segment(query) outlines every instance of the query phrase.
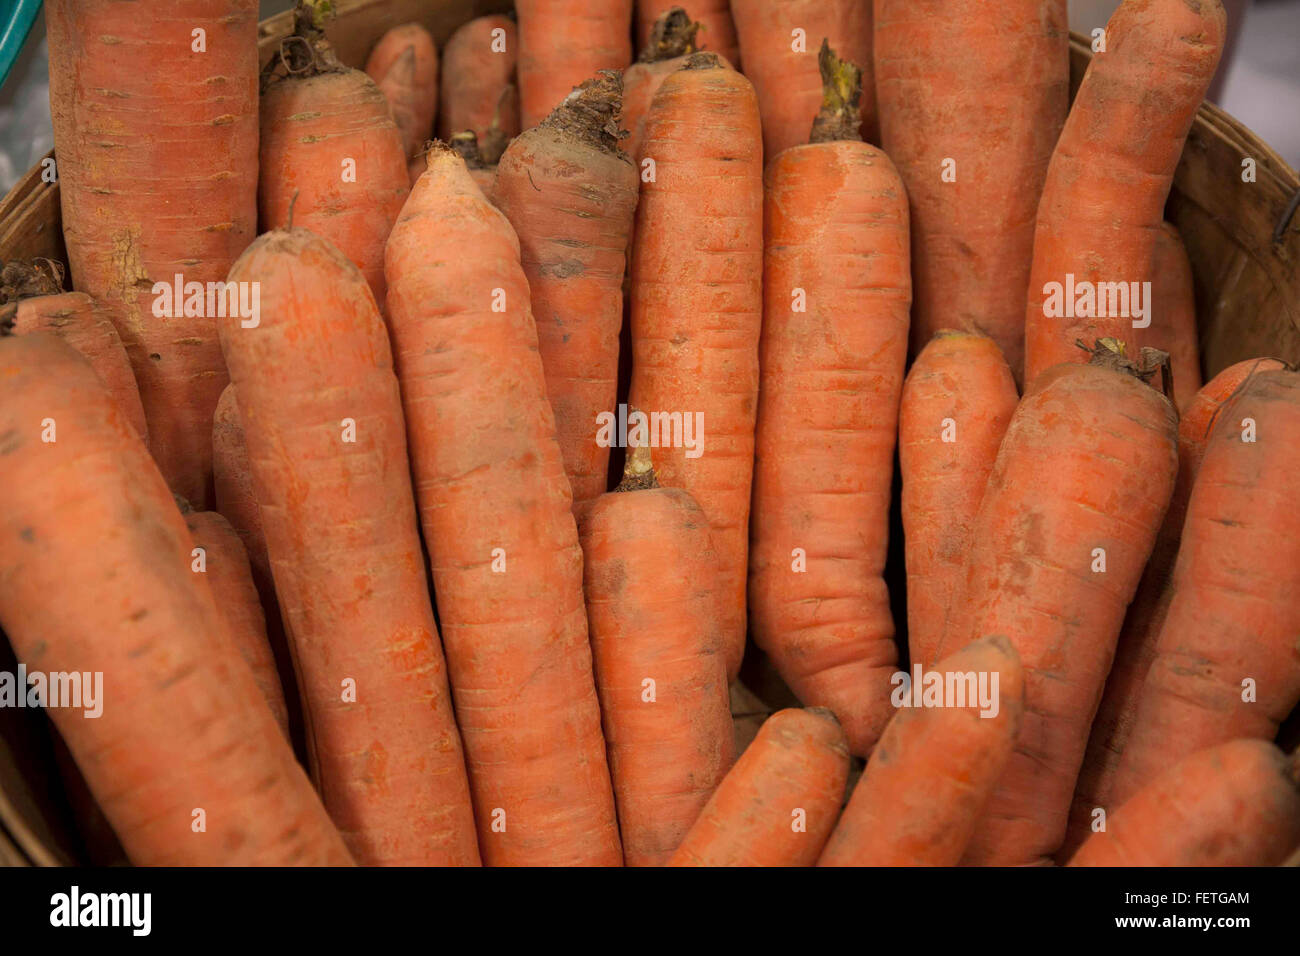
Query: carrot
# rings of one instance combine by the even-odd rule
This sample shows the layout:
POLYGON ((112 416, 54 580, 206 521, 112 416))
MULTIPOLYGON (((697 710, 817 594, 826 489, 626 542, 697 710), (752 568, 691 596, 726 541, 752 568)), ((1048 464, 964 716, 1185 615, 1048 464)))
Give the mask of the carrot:
POLYGON ((989 335, 1002 351, 1018 383, 1023 375, 1025 324, 1024 298, 1029 286, 1035 216, 1051 155, 1066 117, 1069 89, 1067 0, 1006 0, 991 7, 985 0, 876 0, 874 43, 882 145, 896 165, 908 191, 912 223, 914 291, 911 354, 915 357, 940 328, 957 328, 989 335))
POLYGON ((719 786, 670 861, 669 866, 812 866, 835 824, 843 796, 849 768, 848 744, 832 712, 822 708, 780 710, 769 717, 719 786))
POLYGON ((267 635, 267 625, 257 589, 253 582, 249 560, 240 538, 226 519, 216 512, 195 512, 185 503, 182 512, 196 549, 202 549, 202 554, 191 561, 191 570, 201 567, 242 658, 252 672, 258 688, 285 735, 289 734, 288 710, 267 635))
POLYGON ((1186 756, 1151 780, 1114 812, 1104 831, 1092 834, 1070 861, 1069 866, 1276 866, 1300 843, 1300 766, 1270 743, 1254 740, 1234 740, 1186 756))
POLYGON ((1180 234, 1175 226, 1164 221, 1156 233, 1152 269, 1152 326, 1147 335, 1155 346, 1170 353, 1175 399, 1180 410, 1184 410, 1202 386, 1198 336, 1192 268, 1180 234))
POLYGON ((438 57, 433 38, 424 27, 417 23, 408 23, 391 28, 384 34, 371 52, 365 67, 366 74, 373 80, 388 102, 391 114, 401 135, 412 183, 423 171, 423 164, 415 156, 432 134, 435 112, 438 102, 438 57))
POLYGON ((217 511, 230 522, 243 544, 260 590, 263 582, 272 582, 263 524, 256 493, 234 387, 229 384, 221 395, 214 417, 213 454, 217 511))
POLYGON ((746 76, 753 82, 762 118, 764 156, 769 160, 785 149, 808 142, 809 131, 823 98, 817 51, 824 39, 846 61, 862 69, 860 113, 862 139, 876 141, 876 113, 872 45, 872 13, 870 4, 861 0, 788 0, 779 4, 766 0, 731 0, 730 4, 746 76))
POLYGON ((84 293, 62 291, 62 265, 49 260, 34 260, 29 264, 11 260, 0 272, 0 322, 11 334, 22 335, 37 331, 48 331, 62 338, 91 364, 132 428, 147 444, 148 436, 146 419, 131 365, 109 312, 84 293))
POLYGON ((506 16, 492 15, 471 20, 453 33, 443 50, 438 127, 439 138, 448 142, 455 133, 471 129, 483 146, 486 161, 494 165, 510 140, 520 132, 519 93, 515 84, 517 41, 515 22, 506 16))
POLYGON ((1300 373, 1278 369, 1252 375, 1223 410, 1220 423, 1211 434, 1189 502, 1171 588, 1171 597, 1116 775, 1113 799, 1121 804, 1155 776, 1187 754, 1236 738, 1274 739, 1282 721, 1300 701, 1300 599, 1300 542, 1291 527, 1293 478, 1300 463, 1300 373))
MULTIPOLYGON (((698 21, 700 28, 697 49, 714 52, 739 69, 739 54, 735 27, 732 19, 729 0, 691 0, 689 14, 698 21)), ((655 30, 659 21, 674 10, 682 10, 675 0, 636 0, 636 15, 637 49, 642 56, 655 45, 655 30)))
POLYGON ((1058 860, 1065 861, 1089 835, 1095 809, 1110 804, 1118 764, 1131 731, 1143 681, 1156 651, 1156 644, 1171 598, 1170 584, 1191 492, 1211 431, 1222 407, 1250 377, 1264 370, 1285 368, 1286 364, 1273 358, 1242 361, 1220 373, 1185 405, 1178 432, 1179 466, 1174 493, 1133 601, 1128 610, 1099 708, 1093 722, 1087 751, 1075 791, 1067 837, 1058 854, 1058 860))
POLYGON ((631 30, 632 0, 517 0, 515 7, 518 20, 518 70, 521 127, 526 130, 538 125, 567 97, 572 88, 603 70, 623 70, 632 61, 631 30))
MULTIPOLYGON (((888 724, 819 859, 818 866, 956 866, 972 837, 981 815, 1011 755, 1022 720, 1024 685, 1018 655, 1006 637, 996 636, 976 641, 936 665, 932 672, 962 697, 940 701, 937 707, 902 706, 888 724)), ((922 689, 906 683, 895 692, 907 702, 922 689)))
POLYGON ((192 542, 163 478, 92 369, 67 345, 46 332, 0 340, 0 479, 6 487, 6 504, 0 515, 0 621, 18 657, 32 673, 100 675, 98 705, 88 698, 90 679, 82 684, 81 707, 50 707, 48 711, 132 861, 139 865, 346 865, 351 860, 225 630, 210 589, 202 587, 189 567, 192 542))
POLYGON ((1034 382, 1010 421, 971 533, 963 612, 952 616, 938 655, 952 654, 966 642, 988 634, 1006 634, 1018 652, 1025 672, 1025 720, 1017 745, 968 850, 967 863, 1026 864, 1055 851, 1064 837, 1070 799, 1126 608, 1132 598, 1170 498, 1176 475, 1175 413, 1169 401, 1142 381, 1152 371, 1126 360, 1122 343, 1099 342, 1089 365, 1062 364, 1034 382))
POLYGON ((1137 316, 1131 285, 1150 278, 1155 244, 1174 172, 1192 122, 1217 67, 1227 27, 1220 0, 1125 0, 1105 27, 1106 52, 1095 55, 1077 93, 1050 162, 1037 213, 1027 307, 1025 382, 1057 363, 1084 360, 1073 343, 1111 336, 1144 346, 1150 337, 1137 316), (1128 316, 1124 312, 1120 283, 1129 295, 1128 316), (1096 294, 1091 309, 1087 301, 1089 289, 1096 294))
POLYGON ((942 329, 920 352, 903 385, 899 419, 899 455, 902 484, 901 505, 906 557, 908 636, 911 662, 930 666, 941 641, 950 610, 962 592, 970 531, 1003 437, 1019 398, 1005 358, 992 338, 969 332, 942 329))
MULTIPOLYGON (((475 134, 470 129, 453 135, 447 142, 463 159, 472 178, 483 194, 489 201, 493 201, 498 165, 488 163, 481 151, 475 134)), ((427 150, 421 160, 427 169, 427 150)))
POLYGON ((231 281, 261 283, 262 322, 251 329, 229 319, 219 329, 238 404, 277 591, 302 689, 306 716, 309 760, 327 806, 359 862, 367 864, 478 864, 468 785, 427 586, 409 474, 398 385, 392 367, 387 332, 363 276, 330 242, 301 229, 272 231, 256 240, 231 270, 231 281))
POLYGON ((607 490, 610 444, 600 439, 602 413, 613 414, 617 391, 619 332, 623 315, 622 281, 639 184, 636 169, 619 147, 613 128, 621 103, 622 83, 618 73, 605 71, 578 87, 545 121, 516 138, 500 159, 492 199, 509 220, 519 239, 521 262, 528 282, 548 396, 555 418, 557 435, 576 509, 580 509, 607 490))
POLYGON ((506 218, 483 198, 460 158, 449 148, 436 146, 388 242, 386 269, 392 293, 389 321, 401 385, 421 519, 429 553, 459 724, 464 737, 482 854, 493 865, 620 864, 622 857, 591 660, 582 587, 582 556, 545 382, 518 241, 506 218))
POLYGON ((706 511, 718 555, 729 680, 737 674, 744 647, 747 538, 758 385, 758 347, 762 307, 762 205, 760 124, 753 89, 744 76, 723 67, 715 54, 697 53, 688 58, 687 65, 664 81, 646 118, 644 153, 656 161, 654 181, 642 183, 632 260, 631 300, 632 372, 629 403, 653 416, 659 478, 666 486, 686 489, 706 511), (681 432, 670 437, 675 428, 680 413, 681 432), (693 449, 686 448, 688 426, 693 449))
POLYGON ((662 865, 670 858, 734 761, 734 741, 715 579, 716 561, 703 511, 687 492, 658 486, 647 446, 630 450, 624 479, 616 491, 599 497, 580 520, 586 599, 594 665, 626 866, 662 865))
POLYGON ((283 41, 266 77, 261 100, 260 218, 263 231, 298 225, 329 240, 361 269, 382 312, 385 298, 383 246, 408 193, 410 180, 402 138, 383 93, 365 73, 341 66, 321 31, 322 15, 316 12, 315 0, 301 0, 295 11, 295 34, 283 41))
POLYGON ((623 147, 639 166, 645 119, 655 95, 666 78, 685 64, 685 57, 698 50, 698 35, 702 24, 692 21, 681 7, 673 7, 657 18, 647 41, 642 42, 638 60, 624 71, 620 126, 629 132, 623 147))
POLYGON ((211 501, 210 422, 226 378, 215 327, 217 316, 185 314, 182 303, 162 299, 161 287, 220 281, 257 231, 256 197, 258 133, 256 0, 177 0, 160 13, 142 17, 139 5, 110 0, 50 0, 45 6, 49 49, 51 113, 54 127, 63 228, 73 286, 109 310, 132 365, 148 425, 150 450, 172 489, 200 508, 211 501))
POLYGON ((906 197, 892 164, 881 151, 858 140, 856 66, 839 60, 823 45, 829 100, 812 143, 787 150, 769 161, 765 179, 764 308, 749 575, 751 631, 802 703, 830 708, 843 726, 853 754, 866 755, 890 718, 889 683, 897 658, 888 590, 884 578, 898 409, 904 373, 910 293, 906 197))

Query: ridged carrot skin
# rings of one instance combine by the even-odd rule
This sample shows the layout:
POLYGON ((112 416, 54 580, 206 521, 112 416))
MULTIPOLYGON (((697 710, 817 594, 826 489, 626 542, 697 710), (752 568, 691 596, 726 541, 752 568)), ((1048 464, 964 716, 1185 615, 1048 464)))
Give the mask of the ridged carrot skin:
POLYGON ((102 714, 90 720, 77 708, 56 707, 48 711, 132 861, 139 865, 350 865, 351 859, 226 632, 210 590, 200 586, 190 566, 193 541, 159 471, 89 365, 68 346, 46 332, 0 340, 0 477, 7 490, 0 528, 0 621, 19 659, 33 671, 102 673, 102 714), (55 441, 42 442, 43 419, 54 420, 55 441))
POLYGON ((1003 0, 993 7, 983 0, 876 0, 874 10, 874 51, 882 146, 896 165, 907 189, 911 209, 914 286, 911 355, 916 357, 940 328, 958 328, 991 336, 998 345, 1019 382, 1023 373, 1026 293, 1033 250, 1035 217, 1049 162, 1066 117, 1069 98, 1069 36, 1066 0, 1003 0))
POLYGON ((631 271, 632 405, 644 412, 704 416, 702 441, 690 459, 684 447, 656 449, 656 470, 663 485, 687 489, 707 514, 719 560, 719 589, 723 592, 729 679, 737 674, 744 648, 749 511, 759 379, 758 350, 762 312, 762 157, 758 111, 753 89, 743 76, 722 66, 714 54, 696 53, 661 85, 647 117, 644 153, 655 160, 655 181, 641 184, 631 271))
POLYGON ((140 5, 111 0, 51 0, 45 5, 50 57, 50 89, 63 227, 73 286, 110 310, 135 374, 149 430, 149 448, 172 489, 200 508, 211 502, 210 418, 226 379, 213 316, 156 317, 154 283, 223 281, 233 261, 257 234, 258 76, 257 0, 173 0, 141 16, 140 5), (202 30, 203 52, 196 50, 195 30, 202 30))
POLYGON ((815 862, 835 824, 844 795, 850 760, 845 736, 830 711, 820 708, 779 710, 764 722, 758 733, 719 786, 670 861, 669 866, 810 866, 815 862))
POLYGON ((972 531, 963 613, 952 616, 939 656, 946 656, 980 635, 1004 634, 1018 651, 1025 674, 1025 718, 1017 745, 966 854, 967 863, 1003 865, 1028 864, 1056 851, 1064 837, 1071 797, 1126 609, 1133 596, 1172 494, 1176 472, 1176 412, 1160 393, 1124 369, 1115 354, 1099 348, 1091 365, 1062 364, 1037 379, 1016 410, 1005 436, 972 531))
POLYGON ((231 281, 260 283, 262 316, 256 328, 226 319, 219 331, 235 388, 277 591, 305 701, 309 758, 327 807, 361 864, 475 865, 479 860, 465 768, 427 585, 410 477, 398 383, 393 371, 388 334, 363 276, 331 242, 296 228, 260 236, 232 268, 231 281))
POLYGON ((1258 740, 1235 740, 1186 756, 1151 780, 1109 816, 1105 831, 1092 834, 1070 861, 1069 866, 1162 866, 1277 866, 1300 844, 1300 766, 1270 743, 1258 740))
POLYGON ((1047 283, 1066 283, 1068 274, 1078 283, 1134 283, 1150 279, 1156 235, 1164 220, 1164 208, 1187 134, 1218 65, 1226 29, 1226 16, 1219 0, 1125 0, 1105 27, 1106 52, 1094 55, 1076 95, 1051 159, 1038 208, 1026 317, 1026 383, 1056 363, 1085 361, 1075 341, 1112 337, 1127 341, 1132 355, 1149 342, 1149 329, 1134 328, 1132 316, 1047 317, 1045 313, 1047 283))
POLYGON ((527 130, 539 124, 575 87, 601 70, 622 70, 632 62, 631 30, 632 0, 585 0, 576 4, 569 0, 517 0, 515 7, 518 23, 518 72, 521 128, 527 130))
POLYGON ((686 57, 700 49, 701 24, 693 21, 683 8, 674 6, 655 21, 649 43, 642 42, 638 60, 623 71, 623 87, 622 106, 619 124, 629 134, 622 142, 623 148, 639 167, 642 156, 641 144, 644 138, 644 122, 654 97, 665 79, 684 65, 686 57))
POLYGON ((389 319, 405 409, 418 502, 432 569, 458 720, 464 738, 482 854, 490 865, 620 865, 622 856, 593 673, 582 587, 583 562, 537 343, 518 240, 505 217, 485 200, 457 154, 436 147, 389 239, 386 262, 391 294, 389 319))
POLYGON ((1197 320, 1192 267, 1180 233, 1171 223, 1164 222, 1156 233, 1152 272, 1152 327, 1146 332, 1151 345, 1168 352, 1171 358, 1175 401, 1181 412, 1202 388, 1197 320))
POLYGON ((413 158, 431 137, 438 100, 439 61, 434 39, 423 26, 415 22, 392 27, 381 38, 366 60, 365 71, 384 95, 402 138, 404 152, 413 173, 412 181, 423 171, 423 162, 413 162, 413 158))
MULTIPOLYGON (((975 676, 990 692, 991 706, 983 710, 978 699, 967 697, 964 705, 897 709, 873 753, 818 861, 818 866, 954 866, 960 861, 1013 749, 1022 720, 1024 688, 1023 675, 1015 649, 1004 636, 979 640, 934 666, 935 673, 975 676), (995 697, 992 675, 998 675, 995 697)), ((963 694, 975 690, 978 684, 963 685, 963 694)))
MULTIPOLYGON (((697 0, 685 7, 690 18, 700 23, 702 28, 697 38, 697 49, 710 51, 718 54, 739 69, 739 49, 731 13, 729 0, 697 0)), ((653 28, 658 19, 673 8, 683 6, 679 0, 636 0, 636 29, 638 54, 645 50, 652 34, 653 28)))
POLYGON ((486 148, 490 134, 500 139, 495 155, 488 153, 494 163, 507 142, 520 133, 519 94, 515 79, 518 46, 517 29, 513 20, 505 16, 492 15, 473 19, 457 29, 443 47, 437 134, 445 143, 455 133, 471 129, 486 148), (493 32, 502 31, 499 35, 501 49, 494 48, 493 32))
POLYGON ((971 529, 1006 429, 1019 399, 1010 369, 997 344, 987 336, 948 329, 939 331, 918 355, 904 383, 899 416, 899 457, 902 482, 901 504, 906 556, 909 660, 928 666, 935 661, 952 605, 964 593, 965 561, 971 529))
POLYGON ((622 81, 617 73, 606 72, 586 82, 539 126, 529 129, 513 140, 500 159, 493 188, 493 202, 506 215, 518 236, 522 265, 528 281, 548 397, 555 419, 557 436, 577 511, 608 490, 610 445, 598 441, 598 415, 616 411, 619 335, 623 317, 623 279, 639 184, 636 169, 609 130, 621 103, 622 81))

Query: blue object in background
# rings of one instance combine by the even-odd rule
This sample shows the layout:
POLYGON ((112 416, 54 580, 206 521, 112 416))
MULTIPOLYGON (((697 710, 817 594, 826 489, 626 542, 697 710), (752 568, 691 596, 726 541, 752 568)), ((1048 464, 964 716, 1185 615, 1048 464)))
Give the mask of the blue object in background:
POLYGON ((15 7, 9 14, 7 22, 0 22, 0 87, 4 84, 21 50, 41 7, 41 0, 17 0, 15 7))

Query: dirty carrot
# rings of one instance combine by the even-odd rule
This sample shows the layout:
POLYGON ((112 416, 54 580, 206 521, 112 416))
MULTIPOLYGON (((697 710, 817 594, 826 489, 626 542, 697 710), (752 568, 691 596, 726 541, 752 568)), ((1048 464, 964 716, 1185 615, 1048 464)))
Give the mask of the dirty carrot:
POLYGON ((684 57, 696 51, 701 24, 693 21, 681 7, 672 7, 656 20, 647 42, 643 43, 638 60, 624 71, 622 107, 619 123, 629 134, 622 144, 627 153, 639 164, 641 157, 640 145, 644 135, 644 121, 653 99, 664 79, 684 65, 684 57))
POLYGON ((415 22, 392 27, 381 37, 366 62, 365 71, 384 95, 400 134, 412 181, 423 171, 423 162, 416 158, 416 154, 432 135, 435 111, 438 103, 438 57, 433 38, 424 27, 415 22))
MULTIPOLYGON (((739 54, 735 29, 728 0, 692 0, 689 6, 690 19, 697 21, 700 26, 697 49, 714 52, 739 69, 739 54)), ((636 0, 636 25, 638 54, 643 56, 655 44, 655 28, 662 18, 673 11, 683 9, 676 0, 636 0)))
POLYGON ((455 31, 443 48, 438 125, 438 137, 447 142, 453 134, 466 130, 473 131, 481 144, 486 161, 494 165, 509 141, 520 132, 519 97, 516 82, 517 31, 514 21, 504 16, 492 15, 473 19, 455 31))
MULTIPOLYGON (((483 194, 489 201, 493 201, 498 168, 497 164, 489 164, 482 153, 475 134, 470 129, 453 135, 446 143, 461 156, 472 178, 483 194)), ((421 159, 427 169, 427 150, 421 159)))
POLYGON ((632 62, 631 34, 632 0, 517 0, 515 6, 518 19, 518 72, 521 128, 527 130, 537 125, 555 109, 574 87, 603 70, 622 70, 632 62))

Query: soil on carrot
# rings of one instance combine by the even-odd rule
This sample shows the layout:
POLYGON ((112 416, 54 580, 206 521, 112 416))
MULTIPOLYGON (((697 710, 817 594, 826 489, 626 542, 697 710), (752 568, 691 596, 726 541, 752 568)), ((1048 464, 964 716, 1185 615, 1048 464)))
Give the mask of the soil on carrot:
POLYGON ((653 63, 676 58, 696 52, 696 35, 703 25, 692 21, 686 11, 680 7, 674 7, 659 17, 654 24, 649 40, 638 58, 638 62, 653 63))
POLYGON ((603 69, 594 78, 583 83, 541 122, 539 129, 552 130, 610 154, 625 156, 619 145, 623 132, 620 128, 618 119, 622 103, 623 86, 621 73, 603 69))

